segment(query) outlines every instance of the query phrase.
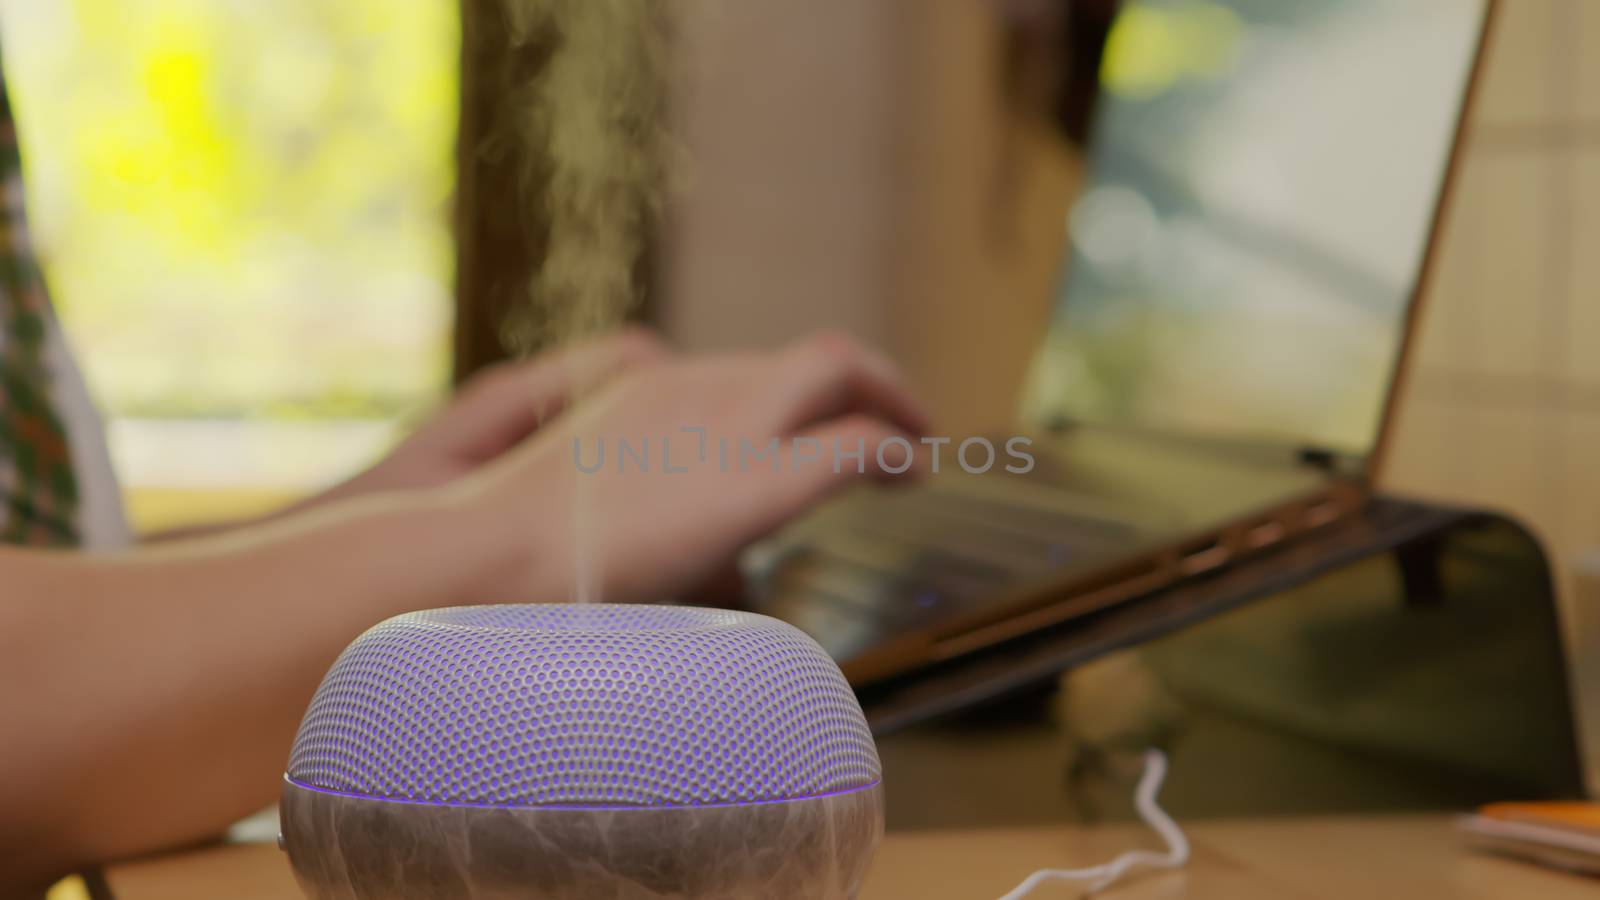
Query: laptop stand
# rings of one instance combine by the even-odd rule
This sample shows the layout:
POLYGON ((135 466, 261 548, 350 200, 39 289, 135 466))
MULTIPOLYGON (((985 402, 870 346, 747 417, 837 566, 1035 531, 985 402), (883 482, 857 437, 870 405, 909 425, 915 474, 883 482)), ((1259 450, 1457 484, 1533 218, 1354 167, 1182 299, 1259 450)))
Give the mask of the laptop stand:
POLYGON ((1582 794, 1582 774, 1571 716, 1570 692, 1549 566, 1536 540, 1516 522, 1490 513, 1378 496, 1359 514, 1266 555, 961 659, 858 691, 874 733, 884 735, 958 713, 978 711, 1055 682, 1060 674, 1115 651, 1139 646, 1145 654, 1183 660, 1174 683, 1205 681, 1218 668, 1228 669, 1238 685, 1257 677, 1307 681, 1313 696, 1338 698, 1325 707, 1289 708, 1302 734, 1337 733, 1342 721, 1387 704, 1386 721, 1415 722, 1419 741, 1436 740, 1438 756, 1453 756, 1462 744, 1511 760, 1522 746, 1537 747, 1532 773, 1541 793, 1565 797, 1582 794), (1440 711, 1449 704, 1463 704, 1461 715, 1440 711), (1499 711, 1464 711, 1472 703, 1499 711))

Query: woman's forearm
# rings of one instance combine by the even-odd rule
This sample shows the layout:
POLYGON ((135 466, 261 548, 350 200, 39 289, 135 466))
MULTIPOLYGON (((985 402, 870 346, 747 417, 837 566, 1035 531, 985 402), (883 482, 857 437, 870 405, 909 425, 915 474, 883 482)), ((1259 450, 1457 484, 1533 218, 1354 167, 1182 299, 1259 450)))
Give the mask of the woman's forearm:
POLYGON ((470 507, 431 495, 399 494, 331 505, 323 510, 205 540, 178 542, 120 558, 0 550, 0 780, 0 887, 22 875, 48 875, 79 862, 113 857, 202 838, 273 799, 294 729, 320 677, 344 645, 369 625, 402 611, 486 598, 499 564, 470 507))

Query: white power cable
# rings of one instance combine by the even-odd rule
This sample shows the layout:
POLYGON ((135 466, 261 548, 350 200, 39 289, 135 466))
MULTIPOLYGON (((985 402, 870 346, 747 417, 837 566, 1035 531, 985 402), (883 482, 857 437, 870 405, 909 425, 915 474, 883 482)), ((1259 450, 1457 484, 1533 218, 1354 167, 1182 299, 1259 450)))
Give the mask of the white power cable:
POLYGON ((1186 864, 1190 855, 1190 847, 1186 837, 1176 823, 1157 803, 1156 796, 1166 776, 1168 765, 1166 757, 1160 750, 1150 749, 1145 752, 1145 767, 1135 792, 1135 806, 1142 820, 1164 839, 1167 848, 1164 853, 1142 850, 1124 853, 1108 863, 1080 869, 1042 869, 1032 874, 999 900, 1020 900, 1044 882, 1052 880, 1089 881, 1089 893, 1096 893, 1112 885, 1136 868, 1179 868, 1186 864))

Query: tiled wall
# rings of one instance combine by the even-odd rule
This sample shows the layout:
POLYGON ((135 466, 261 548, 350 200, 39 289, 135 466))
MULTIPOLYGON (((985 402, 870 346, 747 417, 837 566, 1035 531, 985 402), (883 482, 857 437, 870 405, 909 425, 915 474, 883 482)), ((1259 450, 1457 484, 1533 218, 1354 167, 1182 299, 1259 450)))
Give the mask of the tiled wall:
POLYGON ((1494 507, 1513 513, 1540 534, 1556 557, 1563 592, 1570 592, 1573 559, 1600 546, 1600 3, 1595 0, 1502 0, 1451 212, 1446 219, 1436 277, 1426 299, 1411 372, 1404 390, 1385 484, 1396 491, 1494 507))

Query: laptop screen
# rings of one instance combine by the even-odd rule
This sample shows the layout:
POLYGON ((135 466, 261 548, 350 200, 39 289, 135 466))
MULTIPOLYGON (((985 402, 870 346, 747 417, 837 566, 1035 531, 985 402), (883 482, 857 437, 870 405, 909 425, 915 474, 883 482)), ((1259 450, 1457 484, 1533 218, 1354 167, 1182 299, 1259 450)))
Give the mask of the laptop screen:
POLYGON ((1098 422, 1280 442, 1343 453, 1366 454, 1377 437, 1487 9, 1486 0, 1137 0, 1125 4, 1107 39, 1088 183, 1070 213, 1068 260, 1048 340, 1035 362, 1024 410, 1035 421, 1098 422))

